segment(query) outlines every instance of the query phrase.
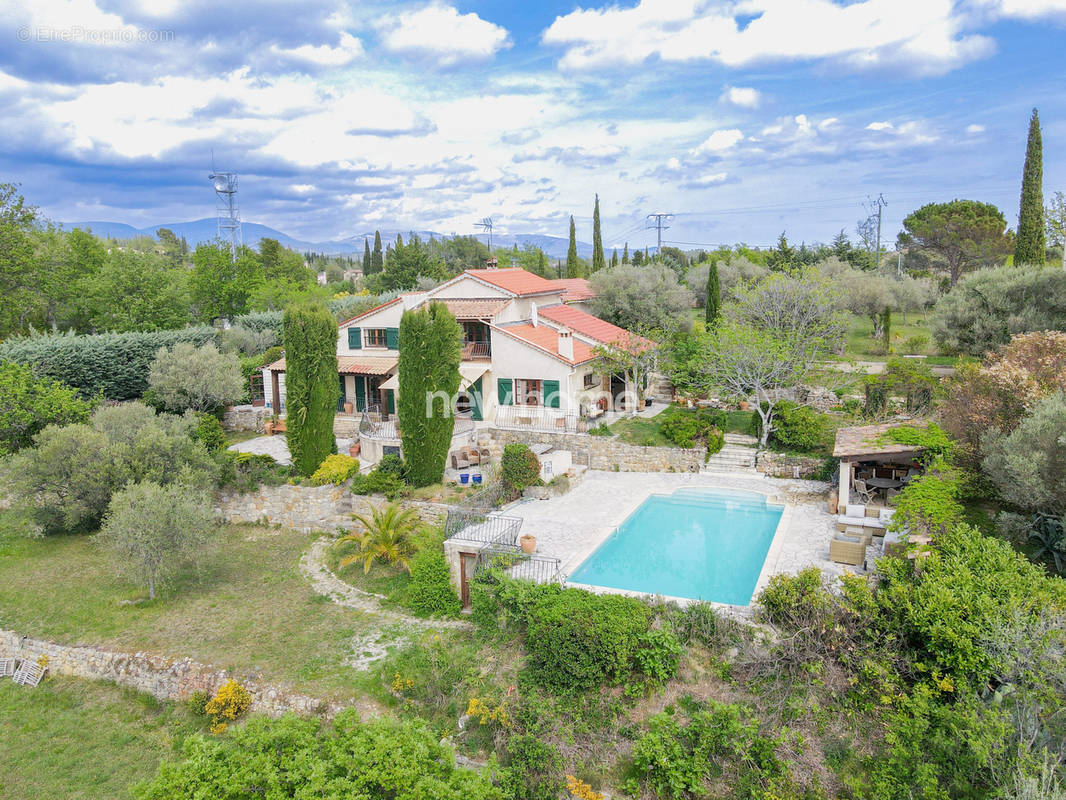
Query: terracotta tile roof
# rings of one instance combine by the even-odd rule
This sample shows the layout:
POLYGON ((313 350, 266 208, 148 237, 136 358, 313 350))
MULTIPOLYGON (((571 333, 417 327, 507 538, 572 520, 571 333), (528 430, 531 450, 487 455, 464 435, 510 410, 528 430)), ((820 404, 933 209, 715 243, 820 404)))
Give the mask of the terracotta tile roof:
POLYGON ((535 326, 525 323, 497 327, 495 329, 531 345, 567 363, 574 365, 593 360, 596 356, 589 344, 573 337, 574 359, 568 359, 558 354, 558 331, 546 325, 535 326))
POLYGON ((918 452, 922 448, 879 439, 882 435, 893 428, 912 423, 887 423, 837 429, 833 457, 850 457, 868 455, 907 454, 918 452))
POLYGON ((561 305, 555 305, 536 309, 539 317, 543 317, 566 327, 578 333, 602 343, 616 342, 629 336, 629 332, 622 328, 571 306, 561 305))
POLYGON ((481 269, 467 270, 465 274, 472 276, 504 290, 520 296, 538 294, 550 292, 557 292, 561 289, 553 282, 520 268, 507 268, 505 269, 481 269))
POLYGON ((586 300, 596 296, 596 293, 592 290, 588 280, 583 278, 569 278, 567 279, 556 279, 549 281, 557 287, 565 289, 565 293, 562 298, 564 302, 578 302, 586 300))
MULTIPOLYGON (((339 374, 382 375, 389 374, 397 365, 397 358, 337 356, 337 370, 339 374)), ((265 369, 284 372, 286 368, 284 357, 264 367, 265 369)))
POLYGON ((491 319, 511 301, 504 298, 473 298, 467 299, 445 298, 436 299, 428 297, 427 302, 439 302, 446 306, 451 313, 458 319, 491 319))

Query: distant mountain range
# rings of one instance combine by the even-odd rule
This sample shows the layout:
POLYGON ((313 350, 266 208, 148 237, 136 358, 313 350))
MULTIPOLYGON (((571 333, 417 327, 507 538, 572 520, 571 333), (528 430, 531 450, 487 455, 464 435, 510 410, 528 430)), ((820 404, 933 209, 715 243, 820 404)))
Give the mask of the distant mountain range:
MULTIPOLYGON (((91 230, 96 236, 124 239, 140 236, 155 236, 158 228, 167 228, 180 238, 184 236, 190 246, 215 239, 218 234, 216 218, 205 218, 193 221, 165 223, 141 228, 118 222, 94 221, 60 223, 64 230, 79 228, 91 230)), ((310 241, 297 239, 268 226, 252 222, 242 222, 243 241, 254 248, 262 238, 274 238, 287 248, 302 252, 310 251, 326 254, 363 254, 363 237, 373 242, 374 230, 344 240, 334 241, 310 241)), ((539 247, 552 259, 566 259, 568 247, 568 239, 538 234, 499 234, 492 237, 495 249, 509 248, 516 244, 521 248, 527 244, 539 247)), ((406 239, 411 231, 404 229, 380 229, 383 245, 395 240, 398 233, 406 239)), ((451 236, 432 231, 413 231, 422 239, 445 239, 451 236)), ((591 257, 592 245, 578 241, 578 252, 581 257, 591 257)))

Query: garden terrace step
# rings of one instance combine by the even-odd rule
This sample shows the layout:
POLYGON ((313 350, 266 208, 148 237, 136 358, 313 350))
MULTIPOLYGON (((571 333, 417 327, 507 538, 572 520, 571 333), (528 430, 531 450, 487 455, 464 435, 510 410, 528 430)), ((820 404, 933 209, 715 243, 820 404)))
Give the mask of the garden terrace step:
POLYGON ((748 447, 755 447, 758 442, 757 438, 749 435, 733 433, 726 433, 724 436, 724 440, 727 444, 738 445, 748 447))

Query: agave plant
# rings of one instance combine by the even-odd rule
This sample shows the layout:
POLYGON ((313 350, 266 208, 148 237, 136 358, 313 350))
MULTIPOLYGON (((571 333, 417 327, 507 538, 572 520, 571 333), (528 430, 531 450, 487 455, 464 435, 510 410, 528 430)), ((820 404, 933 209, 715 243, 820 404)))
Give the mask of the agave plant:
POLYGON ((339 566, 344 567, 362 560, 365 573, 369 573, 373 563, 378 560, 388 563, 397 563, 410 570, 409 561, 414 551, 413 537, 419 526, 419 519, 415 510, 410 508, 405 509, 398 503, 392 503, 380 508, 371 508, 371 516, 353 515, 354 519, 364 527, 363 531, 343 536, 337 540, 336 545, 353 542, 358 545, 359 551, 342 559, 339 566))
POLYGON ((1057 572, 1063 573, 1063 565, 1066 560, 1066 516, 1059 518, 1046 514, 1037 514, 1034 519, 1034 528, 1029 536, 1029 540, 1035 540, 1039 545, 1039 549, 1031 555, 1034 561, 1046 555, 1053 559, 1057 572))

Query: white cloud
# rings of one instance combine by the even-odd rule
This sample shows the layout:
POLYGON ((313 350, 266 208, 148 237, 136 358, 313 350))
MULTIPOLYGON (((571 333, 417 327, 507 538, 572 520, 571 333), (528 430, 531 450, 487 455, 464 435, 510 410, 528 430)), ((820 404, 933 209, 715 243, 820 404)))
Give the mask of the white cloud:
POLYGON ((893 127, 892 123, 887 121, 876 121, 867 125, 865 129, 875 131, 891 130, 893 127))
POLYGON ((693 154, 720 153, 730 149, 744 138, 742 132, 737 129, 715 130, 707 139, 694 149, 693 154))
POLYGON ((475 13, 460 14, 455 7, 438 4, 432 4, 421 9, 383 17, 375 23, 380 33, 382 46, 388 51, 416 58, 425 58, 444 66, 472 60, 485 60, 492 57, 498 50, 510 46, 508 30, 481 18, 475 13))
POLYGON ((667 62, 714 61, 734 68, 769 61, 836 59, 858 69, 896 63, 916 72, 942 72, 988 54, 994 45, 990 39, 964 30, 966 20, 951 0, 862 0, 844 5, 828 0, 752 0, 728 6, 685 0, 642 0, 637 6, 627 8, 615 5, 599 9, 581 9, 557 18, 542 36, 543 43, 565 47, 559 66, 572 70, 641 63, 654 57, 667 62))
POLYGON ((337 46, 322 45, 318 46, 304 45, 299 47, 288 49, 281 48, 276 45, 271 45, 271 52, 284 57, 317 65, 334 67, 346 65, 364 54, 363 46, 360 40, 343 31, 337 46))
POLYGON ((729 175, 725 172, 719 172, 717 173, 708 173, 686 182, 686 185, 694 188, 707 187, 715 185, 719 185, 726 182, 729 175))
POLYGON ((1057 17, 1066 20, 1066 0, 986 0, 983 4, 995 13, 1003 16, 1031 20, 1047 17, 1057 17))
POLYGON ((720 98, 721 101, 745 108, 756 108, 760 105, 761 99, 761 94, 755 88, 736 87, 728 86, 723 92, 720 98))
POLYGON ((982 133, 985 131, 985 126, 978 124, 971 124, 965 127, 965 132, 970 135, 974 135, 982 133))

